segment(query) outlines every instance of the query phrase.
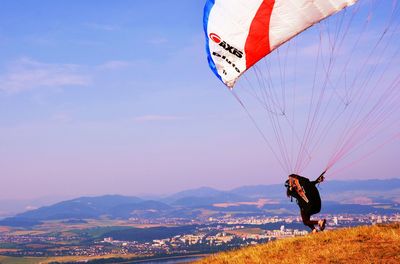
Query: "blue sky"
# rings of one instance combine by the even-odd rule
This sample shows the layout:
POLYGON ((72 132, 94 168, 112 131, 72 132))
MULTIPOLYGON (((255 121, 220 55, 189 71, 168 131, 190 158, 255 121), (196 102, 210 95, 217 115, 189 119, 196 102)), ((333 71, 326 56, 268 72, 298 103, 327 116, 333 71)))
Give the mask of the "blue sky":
MULTIPOLYGON (((285 176, 260 136, 240 106, 208 68, 205 52, 202 20, 203 2, 182 0, 82 1, 5 1, 0 2, 0 172, 1 177, 0 199, 18 199, 45 196, 70 196, 115 193, 134 195, 146 193, 169 193, 188 188, 208 186, 224 189, 250 184, 281 183, 285 176)), ((393 145, 337 178, 357 178, 398 177, 394 154, 400 148, 397 141, 393 145)))

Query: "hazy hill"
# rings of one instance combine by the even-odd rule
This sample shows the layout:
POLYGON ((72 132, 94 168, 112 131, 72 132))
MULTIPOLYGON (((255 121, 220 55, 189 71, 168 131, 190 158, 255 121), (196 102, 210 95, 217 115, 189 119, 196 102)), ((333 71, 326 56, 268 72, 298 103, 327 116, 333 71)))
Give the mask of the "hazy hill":
MULTIPOLYGON (((400 198, 400 179, 370 180, 358 180, 340 181, 334 180, 330 181, 329 179, 319 186, 321 194, 330 200, 338 200, 343 201, 343 195, 351 194, 353 195, 372 197, 400 198)), ((230 192, 235 194, 249 197, 258 198, 266 197, 276 199, 281 199, 285 197, 284 182, 282 184, 245 186, 231 190, 230 192)))
MULTIPOLYGON (((319 186, 322 195, 327 199, 331 201, 343 201, 343 197, 353 196, 355 195, 373 198, 382 202, 387 202, 394 198, 400 199, 400 179, 395 178, 393 179, 389 179, 379 180, 375 179, 371 180, 352 180, 346 181, 328 180, 319 186)), ((286 198, 284 185, 284 181, 282 184, 260 185, 249 185, 236 188, 226 191, 221 191, 213 188, 205 187, 183 191, 169 196, 161 200, 170 204, 177 204, 188 205, 181 201, 187 199, 194 200, 198 200, 192 204, 204 203, 199 201, 204 201, 212 197, 230 197, 231 201, 229 202, 237 201, 236 197, 244 197, 248 200, 256 200, 260 198, 265 198, 281 200, 286 198)))
POLYGON ((231 192, 236 194, 250 197, 255 198, 260 198, 265 197, 279 199, 283 197, 285 197, 284 186, 284 182, 281 184, 265 185, 245 186, 233 189, 231 192))
POLYGON ((200 187, 200 188, 185 190, 171 195, 161 200, 168 203, 173 203, 176 201, 186 197, 206 197, 219 195, 224 193, 224 191, 221 191, 213 188, 207 187, 200 187))
POLYGON ((150 201, 142 201, 138 203, 121 204, 114 207, 109 210, 106 215, 107 215, 111 218, 119 218, 126 219, 131 217, 135 217, 150 218, 154 216, 159 217, 161 213, 171 210, 171 206, 161 202, 148 200, 150 201))
POLYGON ((194 263, 201 264, 239 264, 243 263, 250 264, 269 263, 290 264, 297 263, 301 264, 316 263, 355 263, 359 264, 366 263, 400 263, 400 224, 395 225, 375 226, 368 226, 342 229, 333 231, 326 231, 316 234, 311 234, 304 237, 285 239, 276 241, 261 245, 253 246, 234 251, 217 254, 211 257, 203 259, 194 263))
POLYGON ((131 212, 147 210, 157 210, 168 209, 169 206, 160 202, 154 201, 145 201, 137 197, 129 197, 117 195, 104 195, 106 196, 90 197, 83 197, 54 204, 54 205, 42 207, 37 209, 18 214, 14 217, 10 217, 0 221, 0 225, 5 225, 28 226, 39 221, 52 220, 79 219, 97 219, 104 216, 115 218, 121 217, 126 218, 132 216, 131 212))
POLYGON ((46 197, 41 197, 33 199, 0 199, 0 218, 12 216, 19 213, 24 212, 28 210, 31 210, 45 206, 51 205, 61 201, 68 200, 74 197, 60 196, 44 196, 46 197))
MULTIPOLYGON (((193 219, 201 217, 222 216, 229 213, 237 216, 274 215, 298 215, 298 209, 295 202, 291 202, 286 196, 284 185, 270 185, 246 186, 227 191, 222 191, 206 187, 180 192, 157 201, 151 200, 145 200, 141 198, 116 195, 109 195, 94 197, 82 197, 57 203, 15 215, 0 221, 0 225, 13 226, 31 226, 47 220, 68 220, 97 219, 105 217, 112 219, 127 219, 131 217, 136 217, 152 219, 161 217, 172 218, 176 217, 193 219)), ((390 179, 388 180, 339 181, 327 181, 320 186, 320 192, 323 199, 322 213, 354 213, 365 214, 369 213, 392 214, 400 211, 400 179, 390 179)))
POLYGON ((219 194, 201 197, 191 196, 183 197, 173 202, 172 205, 182 206, 187 207, 199 207, 211 205, 218 203, 237 202, 241 202, 252 201, 254 200, 250 198, 245 196, 238 195, 233 193, 225 192, 220 192, 219 194))
POLYGON ((50 220, 74 218, 97 218, 110 212, 113 208, 122 204, 137 204, 143 201, 142 199, 135 197, 129 197, 117 195, 104 195, 106 196, 90 197, 83 197, 54 204, 54 205, 42 207, 38 209, 25 212, 16 216, 29 219, 41 220, 45 219, 50 220))

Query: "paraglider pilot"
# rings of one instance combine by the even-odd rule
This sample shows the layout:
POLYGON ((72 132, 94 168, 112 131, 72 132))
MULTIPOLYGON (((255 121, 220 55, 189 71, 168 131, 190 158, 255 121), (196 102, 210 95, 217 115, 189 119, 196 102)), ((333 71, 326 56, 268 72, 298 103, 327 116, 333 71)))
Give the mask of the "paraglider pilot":
POLYGON ((325 229, 326 219, 317 220, 311 220, 311 215, 315 214, 320 212, 321 208, 321 199, 316 185, 324 181, 324 174, 327 172, 325 171, 314 181, 310 181, 309 179, 296 174, 289 175, 289 179, 285 182, 285 186, 287 189, 287 197, 294 197, 297 201, 298 206, 300 207, 300 211, 303 223, 311 229, 313 233, 317 233, 316 224, 321 232, 325 229))

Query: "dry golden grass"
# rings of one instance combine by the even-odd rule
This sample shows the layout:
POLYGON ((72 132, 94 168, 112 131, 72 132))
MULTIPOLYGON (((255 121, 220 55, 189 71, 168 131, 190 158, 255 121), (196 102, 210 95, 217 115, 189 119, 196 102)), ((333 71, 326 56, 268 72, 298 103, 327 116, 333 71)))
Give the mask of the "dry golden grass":
POLYGON ((312 234, 304 237, 284 239, 261 245, 253 246, 229 252, 217 254, 194 263, 198 264, 253 264, 272 263, 286 264, 330 263, 334 264, 345 263, 355 263, 359 264, 368 263, 400 263, 400 224, 391 224, 393 225, 369 226, 342 229, 331 231, 327 231, 312 235, 312 234))

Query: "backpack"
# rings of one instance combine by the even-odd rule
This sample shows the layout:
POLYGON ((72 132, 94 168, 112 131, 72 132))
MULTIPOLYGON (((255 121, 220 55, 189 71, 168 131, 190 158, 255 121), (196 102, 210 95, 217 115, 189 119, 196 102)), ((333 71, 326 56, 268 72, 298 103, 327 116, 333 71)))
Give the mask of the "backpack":
POLYGON ((285 186, 287 189, 287 193, 288 197, 295 198, 300 208, 300 209, 304 211, 310 215, 315 214, 320 212, 321 208, 321 200, 320 195, 315 182, 312 182, 307 178, 294 174, 290 174, 289 179, 285 182, 285 186))

